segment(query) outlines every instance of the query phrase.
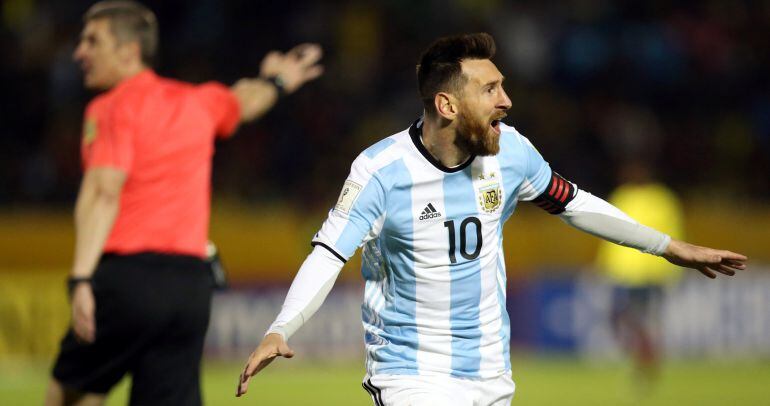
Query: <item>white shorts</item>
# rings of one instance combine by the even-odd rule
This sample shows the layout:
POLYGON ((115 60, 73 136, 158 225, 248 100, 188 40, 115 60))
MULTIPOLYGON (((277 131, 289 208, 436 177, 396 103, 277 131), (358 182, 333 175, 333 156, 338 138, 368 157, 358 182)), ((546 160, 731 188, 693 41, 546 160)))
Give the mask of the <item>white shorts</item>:
POLYGON ((509 374, 505 374, 498 377, 489 379, 469 379, 445 376, 393 375, 384 375, 366 376, 362 384, 372 398, 375 406, 509 406, 515 390, 515 384, 509 374))

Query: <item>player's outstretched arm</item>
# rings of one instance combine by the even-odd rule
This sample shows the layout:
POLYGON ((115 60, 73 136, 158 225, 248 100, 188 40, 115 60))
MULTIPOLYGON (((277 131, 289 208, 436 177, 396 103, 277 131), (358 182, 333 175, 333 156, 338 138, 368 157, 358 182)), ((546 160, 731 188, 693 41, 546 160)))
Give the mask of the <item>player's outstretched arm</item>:
POLYGON ((236 395, 238 398, 247 392, 249 379, 253 376, 269 365, 276 357, 281 356, 287 358, 293 358, 294 352, 288 345, 280 334, 275 333, 271 333, 266 335, 263 340, 256 349, 252 352, 240 377, 236 395))
POLYGON ((239 102, 241 114, 241 122, 248 122, 259 118, 273 107, 281 93, 290 94, 294 92, 306 83, 320 76, 323 72, 323 67, 318 63, 322 56, 322 48, 317 44, 304 43, 294 47, 285 54, 278 51, 270 51, 261 62, 259 78, 245 78, 236 82, 231 88, 239 102))
POLYGON ((747 257, 734 252, 703 247, 676 240, 665 234, 637 222, 613 205, 578 188, 555 173, 545 192, 533 200, 536 204, 553 214, 558 214, 563 221, 580 230, 620 245, 637 249, 643 252, 663 257, 673 264, 698 270, 709 278, 715 278, 717 273, 732 276, 735 272, 746 268, 747 257), (565 190, 561 198, 557 195, 565 190), (561 188, 551 187, 560 184, 561 188), (556 191, 557 196, 550 195, 556 191))
POLYGON ((746 262, 748 258, 744 255, 729 251, 709 248, 695 245, 682 241, 672 239, 662 256, 671 263, 684 267, 695 269, 711 279, 716 278, 716 273, 732 276, 738 271, 746 269, 746 262))

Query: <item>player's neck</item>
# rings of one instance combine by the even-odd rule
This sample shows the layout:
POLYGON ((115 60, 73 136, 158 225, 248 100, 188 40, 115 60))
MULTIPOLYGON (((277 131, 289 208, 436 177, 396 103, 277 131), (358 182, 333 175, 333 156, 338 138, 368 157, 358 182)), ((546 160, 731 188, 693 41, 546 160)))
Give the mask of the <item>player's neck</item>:
POLYGON ((468 152, 460 148, 455 142, 457 136, 457 132, 453 124, 446 125, 439 120, 428 118, 426 115, 423 121, 422 138, 423 144, 429 153, 444 166, 451 168, 459 165, 465 162, 471 156, 468 152))
POLYGON ((143 64, 139 63, 137 64, 131 64, 126 66, 120 70, 119 74, 119 78, 113 86, 114 87, 123 82, 133 77, 149 68, 143 64))

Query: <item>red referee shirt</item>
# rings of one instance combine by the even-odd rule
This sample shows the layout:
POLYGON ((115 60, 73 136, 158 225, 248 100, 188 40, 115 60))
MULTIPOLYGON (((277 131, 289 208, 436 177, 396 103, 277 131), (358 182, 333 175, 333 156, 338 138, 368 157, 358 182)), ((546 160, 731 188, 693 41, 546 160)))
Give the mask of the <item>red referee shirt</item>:
POLYGON ((228 88, 221 84, 213 82, 195 85, 159 77, 151 70, 147 69, 92 100, 85 111, 82 156, 84 170, 99 167, 113 167, 127 172, 127 179, 121 194, 119 213, 103 251, 126 254, 147 251, 204 256, 209 224, 211 159, 214 151, 214 138, 230 136, 237 126, 240 118, 238 101, 228 88))

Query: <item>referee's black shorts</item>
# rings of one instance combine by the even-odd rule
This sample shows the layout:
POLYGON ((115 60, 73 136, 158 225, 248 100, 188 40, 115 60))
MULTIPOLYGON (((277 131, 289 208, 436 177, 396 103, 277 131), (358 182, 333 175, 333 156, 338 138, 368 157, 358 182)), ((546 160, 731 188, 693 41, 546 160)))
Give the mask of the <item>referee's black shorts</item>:
POLYGON ((201 355, 210 312, 213 281, 207 264, 201 259, 193 257, 150 253, 128 255, 105 254, 93 275, 92 283, 96 306, 96 338, 92 344, 79 343, 70 329, 62 341, 61 350, 53 369, 53 375, 64 387, 81 392, 106 393, 127 373, 132 375, 131 405, 197 405, 201 403, 199 383, 201 355))

